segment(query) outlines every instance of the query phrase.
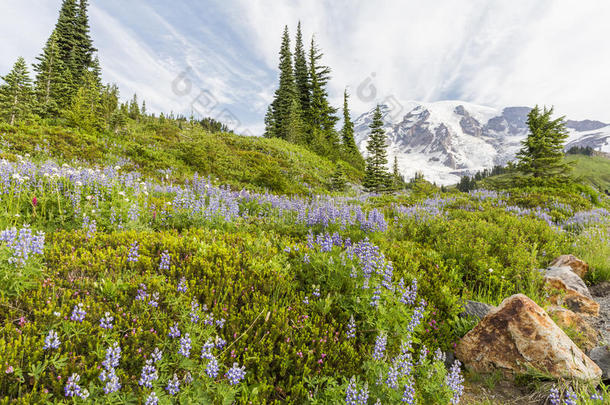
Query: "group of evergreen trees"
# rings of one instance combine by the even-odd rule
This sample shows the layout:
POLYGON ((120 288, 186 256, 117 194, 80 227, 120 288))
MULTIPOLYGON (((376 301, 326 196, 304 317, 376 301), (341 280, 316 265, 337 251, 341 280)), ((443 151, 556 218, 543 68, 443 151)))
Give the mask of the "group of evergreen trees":
POLYGON ((346 89, 344 96, 343 117, 345 122, 341 131, 337 132, 335 127, 339 119, 337 115, 338 110, 329 103, 327 87, 330 77, 331 69, 321 63, 323 55, 312 36, 308 54, 306 54, 300 22, 297 28, 294 53, 291 48, 288 27, 284 29, 279 57, 279 84, 273 101, 269 107, 265 119, 265 136, 279 138, 308 147, 319 154, 335 159, 342 159, 361 169, 364 168, 364 162, 354 141, 354 130, 349 111, 348 102, 349 96, 346 89))
POLYGON ((124 126, 128 118, 136 119, 145 114, 145 105, 133 105, 135 98, 130 103, 120 104, 119 93, 117 85, 102 85, 101 68, 91 36, 88 15, 88 0, 63 0, 56 24, 42 51, 33 67, 35 78, 31 79, 26 62, 22 57, 18 58, 11 71, 1 79, 5 82, 0 87, 0 119, 12 125, 17 122, 36 118, 45 119, 63 119, 69 125, 92 131, 110 128, 115 129, 124 126))

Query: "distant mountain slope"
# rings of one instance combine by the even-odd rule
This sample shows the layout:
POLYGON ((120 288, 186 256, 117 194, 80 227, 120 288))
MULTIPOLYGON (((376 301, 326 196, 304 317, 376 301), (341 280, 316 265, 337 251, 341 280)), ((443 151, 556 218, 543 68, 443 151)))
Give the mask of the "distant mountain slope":
MULTIPOLYGON (((417 172, 423 172, 426 178, 439 184, 456 184, 461 176, 473 174, 480 170, 498 165, 503 165, 514 158, 528 132, 526 122, 530 107, 509 107, 502 109, 497 109, 459 101, 444 101, 428 103, 410 101, 402 103, 402 111, 399 115, 387 105, 381 106, 388 140, 388 154, 391 162, 397 156, 401 173, 410 179, 417 172)), ((566 122, 570 133, 566 147, 579 146, 587 146, 606 152, 610 152, 610 125, 597 121, 570 121, 566 122)), ((357 145, 366 156, 366 147, 373 110, 355 119, 355 134, 357 145)))

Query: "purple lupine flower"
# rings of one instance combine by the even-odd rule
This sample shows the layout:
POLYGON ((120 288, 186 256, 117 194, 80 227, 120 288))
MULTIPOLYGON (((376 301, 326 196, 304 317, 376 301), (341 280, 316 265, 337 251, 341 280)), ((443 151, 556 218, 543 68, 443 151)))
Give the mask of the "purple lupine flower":
POLYGON ((439 348, 438 347, 435 351, 434 356, 434 362, 445 362, 446 358, 446 354, 439 348))
POLYGON ((187 333, 182 337, 180 339, 180 347, 178 353, 188 358, 190 355, 190 351, 192 347, 191 345, 191 341, 189 333, 187 333))
POLYGON ((142 370, 140 379, 138 383, 140 385, 148 388, 152 388, 154 381, 158 379, 158 373, 154 363, 153 359, 147 359, 144 366, 142 370))
POLYGON ((226 344, 228 342, 222 338, 218 336, 217 336, 215 340, 215 344, 218 349, 222 349, 226 344))
POLYGON ((80 375, 74 372, 68 379, 66 384, 64 388, 65 396, 68 397, 73 397, 77 396, 83 398, 81 399, 85 399, 90 395, 86 389, 81 389, 78 383, 80 380, 80 375))
POLYGON ((113 328, 113 322, 114 318, 115 317, 111 316, 110 312, 105 312, 105 316, 100 319, 100 327, 107 330, 113 328))
POLYGON ((71 320, 75 322, 81 322, 85 319, 86 312, 82 303, 78 303, 78 304, 74 306, 71 316, 71 320))
POLYGON ((155 348, 151 355, 152 360, 156 363, 160 362, 162 358, 163 353, 158 347, 156 348, 155 348))
POLYGON ((171 257, 168 251, 166 249, 161 255, 160 263, 159 266, 159 270, 169 270, 170 266, 171 257))
POLYGON ((408 287, 404 290, 401 298, 400 301, 406 305, 414 305, 416 301, 417 297, 418 285, 417 279, 413 279, 410 287, 408 287))
POLYGON ((386 384, 389 388, 394 390, 398 388, 398 380, 401 375, 400 370, 400 365, 399 365, 395 363, 389 367, 388 374, 387 372, 386 384))
POLYGON ((135 300, 139 300, 144 301, 148 297, 147 286, 141 282, 140 287, 137 291, 137 296, 136 294, 135 300))
POLYGON ((245 378, 246 371, 245 370, 245 366, 239 367, 238 363, 233 363, 233 366, 229 369, 225 375, 229 381, 230 385, 235 385, 245 378))
POLYGON ((183 277, 182 277, 178 285, 177 290, 179 292, 185 293, 187 292, 187 288, 186 279, 183 277))
POLYGON ((59 341, 58 335, 55 331, 51 329, 46 337, 45 337, 43 349, 45 350, 50 349, 55 349, 59 348, 60 344, 60 339, 59 341))
POLYGON ((550 391, 548 399, 551 405, 561 405, 561 397, 559 391, 557 387, 553 387, 550 391))
POLYGON ((407 327, 407 331, 411 333, 412 332, 419 326, 424 316, 425 309, 426 305, 425 301, 422 300, 419 305, 414 311, 412 315, 411 320, 408 326, 407 327))
POLYGON ((197 323, 199 320, 198 310, 199 308, 199 303, 195 300, 193 299, 191 303, 191 309, 190 314, 191 322, 193 323, 197 323))
POLYGON ((224 318, 218 318, 220 319, 216 319, 215 323, 218 328, 221 329, 223 328, 226 321, 224 318))
POLYGON ((591 400, 596 401, 603 401, 604 399, 603 395, 600 393, 594 392, 590 397, 591 400))
POLYGON ((359 391, 357 398, 358 404, 361 405, 366 405, 368 401, 369 394, 368 383, 365 383, 363 388, 359 391))
POLYGON ((429 352, 426 346, 424 345, 422 345, 421 349, 420 347, 420 352, 418 361, 418 365, 422 365, 425 361, 429 353, 429 352))
POLYGON ((212 353, 212 350, 215 346, 211 339, 208 339, 204 344, 202 347, 201 356, 202 359, 210 359, 210 360, 214 357, 212 353))
POLYGON ((320 287, 318 286, 314 286, 314 289, 312 295, 316 297, 320 297, 320 287))
POLYGON ((219 368, 217 359, 213 356, 209 361, 206 367, 205 371, 208 376, 208 377, 213 378, 215 379, 218 375, 218 370, 219 368))
POLYGON ((303 262, 307 264, 309 264, 311 260, 309 254, 307 253, 305 253, 303 257, 303 262))
POLYGON ((446 377, 446 383, 449 388, 453 391, 453 396, 450 400, 451 404, 455 405, 459 404, 460 398, 462 396, 464 387, 463 386, 464 379, 461 373, 461 368, 460 370, 461 363, 457 359, 450 369, 446 377))
POLYGON ((573 391, 571 387, 569 387, 566 392, 564 400, 564 404, 567 405, 577 405, 578 403, 578 398, 577 394, 573 391))
POLYGON ((158 307, 159 293, 157 292, 155 292, 150 295, 150 299, 148 303, 151 307, 157 308, 158 307))
POLYGON ((356 324, 353 315, 351 315, 350 318, 349 322, 347 326, 347 330, 346 335, 348 339, 350 339, 355 338, 356 334, 356 324))
POLYGON ((372 357, 376 360, 381 360, 383 359, 386 347, 387 340, 387 336, 382 332, 377 336, 372 357))
POLYGON ((134 241, 130 247, 130 252, 129 250, 127 261, 130 262, 138 262, 139 258, 139 245, 138 241, 134 241))
POLYGON ((375 289, 373 295, 371 299, 370 305, 375 308, 378 308, 380 299, 381 299, 381 290, 379 284, 375 289))
POLYGON ((358 395, 358 392, 356 384, 355 377, 351 377, 350 381, 346 390, 346 405, 358 405, 357 399, 358 395))
POLYGON ((166 389, 171 396, 176 395, 180 390, 180 383, 176 374, 175 373, 173 377, 170 381, 169 379, 166 389))
POLYGON ((415 393, 414 382, 412 378, 410 378, 405 386, 405 387, 401 401, 401 402, 405 403, 409 405, 415 404, 415 393))
POLYGON ((114 342, 112 346, 108 347, 106 351, 106 359, 102 362, 102 366, 107 370, 118 367, 121 356, 121 349, 118 342, 114 342))
POLYGON ((153 390, 147 397, 145 401, 145 405, 158 405, 158 402, 159 400, 155 392, 153 390))
POLYGON ((175 323, 174 325, 170 327, 169 336, 169 337, 174 338, 180 337, 181 335, 181 333, 178 326, 178 323, 175 323))
POLYGON ((214 315, 210 313, 211 314, 206 314, 206 316, 204 320, 204 324, 210 326, 214 325, 214 315))

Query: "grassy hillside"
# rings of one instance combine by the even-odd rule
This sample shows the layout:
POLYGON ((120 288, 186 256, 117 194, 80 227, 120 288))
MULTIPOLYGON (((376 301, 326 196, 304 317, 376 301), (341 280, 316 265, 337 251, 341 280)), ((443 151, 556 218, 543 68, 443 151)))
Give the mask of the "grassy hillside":
POLYGON ((603 191, 610 190, 610 158, 603 156, 567 155, 567 162, 573 162, 574 166, 574 175, 583 182, 603 191))
POLYGON ((348 180, 359 182, 363 174, 344 162, 333 162, 302 147, 282 140, 240 136, 228 133, 209 133, 196 124, 147 118, 140 122, 131 121, 126 129, 117 134, 107 133, 95 135, 58 125, 35 124, 17 126, 0 125, 1 147, 5 159, 16 153, 27 154, 38 159, 52 157, 62 162, 79 162, 92 165, 120 165, 126 170, 135 170, 147 176, 160 178, 171 171, 175 180, 182 181, 196 173, 203 176, 211 175, 219 183, 228 185, 235 189, 268 190, 284 194, 299 194, 328 191, 331 177, 339 164, 348 180))

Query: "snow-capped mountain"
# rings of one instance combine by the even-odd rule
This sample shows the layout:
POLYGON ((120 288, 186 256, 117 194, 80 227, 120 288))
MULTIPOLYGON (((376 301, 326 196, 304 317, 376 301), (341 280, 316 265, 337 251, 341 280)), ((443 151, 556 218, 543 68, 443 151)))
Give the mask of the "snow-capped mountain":
MULTIPOLYGON (((393 107, 386 105, 381 106, 388 143, 388 154, 390 165, 397 156, 400 171, 407 179, 413 177, 416 172, 423 172, 425 178, 438 184, 448 185, 457 183, 462 175, 472 175, 478 171, 498 165, 504 165, 515 157, 528 133, 526 122, 530 107, 509 107, 498 109, 457 101, 441 101, 432 103, 414 102, 395 103, 393 107)), ((570 120, 566 122, 569 132, 569 137, 566 143, 566 149, 576 146, 589 146, 597 150, 610 153, 610 125, 597 121, 574 121, 570 120)), ((355 141, 365 157, 366 147, 374 109, 355 119, 355 141)))

